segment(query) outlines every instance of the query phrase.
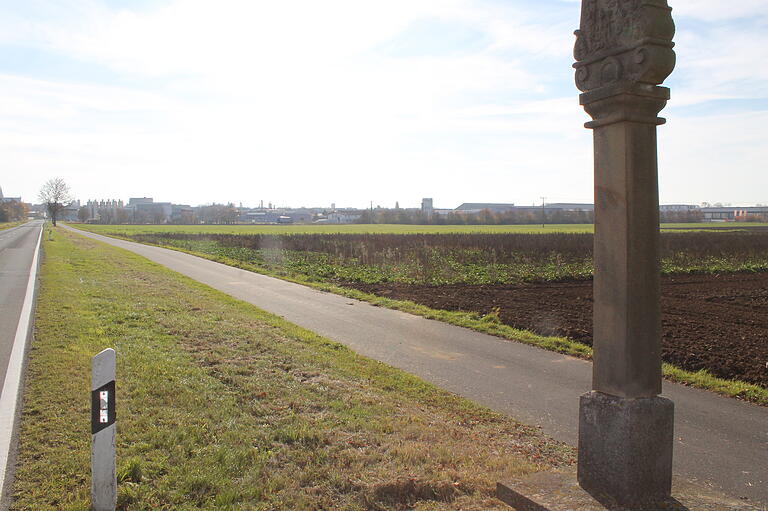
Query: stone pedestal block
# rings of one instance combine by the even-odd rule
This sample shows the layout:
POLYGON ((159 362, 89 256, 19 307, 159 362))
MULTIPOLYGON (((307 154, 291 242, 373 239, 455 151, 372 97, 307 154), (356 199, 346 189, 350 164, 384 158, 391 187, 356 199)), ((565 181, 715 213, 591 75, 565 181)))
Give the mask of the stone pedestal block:
POLYGON ((673 401, 660 397, 626 399, 593 391, 580 397, 580 407, 578 475, 579 484, 596 499, 632 509, 642 509, 654 503, 669 499, 671 492, 674 410, 673 401))

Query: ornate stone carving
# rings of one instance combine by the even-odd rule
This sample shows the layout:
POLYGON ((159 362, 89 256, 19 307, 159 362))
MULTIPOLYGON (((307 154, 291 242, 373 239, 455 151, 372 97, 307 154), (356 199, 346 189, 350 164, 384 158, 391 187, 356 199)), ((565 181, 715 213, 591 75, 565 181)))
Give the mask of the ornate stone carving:
POLYGON ((577 39, 574 50, 577 87, 583 92, 590 92, 607 86, 643 84, 652 86, 661 84, 675 67, 675 56, 673 39, 675 28, 667 0, 583 0, 580 29, 575 32, 577 39))

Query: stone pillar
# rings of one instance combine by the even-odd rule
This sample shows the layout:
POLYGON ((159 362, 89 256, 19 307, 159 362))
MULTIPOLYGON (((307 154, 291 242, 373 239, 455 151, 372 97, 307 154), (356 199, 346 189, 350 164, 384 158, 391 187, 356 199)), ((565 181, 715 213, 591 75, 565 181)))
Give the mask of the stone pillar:
POLYGON ((674 26, 667 0, 582 0, 581 24, 575 48, 576 84, 582 92, 580 102, 593 120, 585 125, 594 131, 595 190, 594 299, 594 337, 593 391, 580 398, 578 483, 599 500, 637 510, 670 497, 671 490, 673 429, 673 403, 659 396, 661 388, 659 226, 656 127, 666 122, 657 116, 669 98, 669 89, 659 86, 674 68, 675 58, 672 41, 674 26))

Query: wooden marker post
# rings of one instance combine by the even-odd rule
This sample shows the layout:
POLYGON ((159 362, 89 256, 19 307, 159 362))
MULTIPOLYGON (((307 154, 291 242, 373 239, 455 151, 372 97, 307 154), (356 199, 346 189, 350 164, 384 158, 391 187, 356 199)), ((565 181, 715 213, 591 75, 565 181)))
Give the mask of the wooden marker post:
POLYGON ((106 349, 92 358, 92 374, 91 397, 92 410, 91 419, 92 444, 91 461, 92 473, 91 496, 92 511, 114 511, 116 506, 117 491, 115 451, 116 428, 115 387, 116 357, 114 349, 106 349))

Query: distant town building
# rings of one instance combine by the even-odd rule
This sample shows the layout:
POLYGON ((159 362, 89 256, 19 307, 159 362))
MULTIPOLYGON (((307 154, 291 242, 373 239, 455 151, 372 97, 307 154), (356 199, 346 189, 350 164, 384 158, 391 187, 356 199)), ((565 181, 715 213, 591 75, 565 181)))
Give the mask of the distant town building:
POLYGON ((1 186, 0 188, 0 203, 13 202, 21 202, 21 197, 4 197, 1 186))
POLYGON ((59 211, 58 215, 58 219, 62 221, 69 222, 75 222, 79 221, 79 216, 78 216, 81 205, 80 200, 75 200, 69 204, 59 211))
POLYGON ((33 218, 46 218, 47 212, 47 206, 44 204, 29 204, 29 216, 33 218))
POLYGON ((105 223, 111 224, 116 223, 123 223, 127 221, 129 217, 122 200, 109 199, 111 200, 91 200, 87 201, 84 212, 78 214, 79 220, 84 222, 105 223))
POLYGON ((145 197, 141 197, 143 198, 130 198, 128 204, 128 206, 133 206, 141 204, 152 204, 153 202, 153 198, 145 197))
POLYGON ((300 223, 305 224, 313 222, 315 214, 314 211, 307 209, 303 208, 296 210, 285 210, 282 214, 282 216, 286 216, 290 218, 290 223, 300 223))
POLYGON ((550 209, 573 212, 576 211, 594 211, 594 204, 586 203, 547 203, 545 206, 546 209, 550 209))
POLYGON ((279 214, 270 210, 261 208, 257 209, 247 210, 242 211, 238 220, 244 223, 259 224, 271 224, 276 223, 279 216, 279 214))
POLYGON ((0 222, 16 221, 23 220, 29 217, 29 206, 21 201, 21 197, 6 197, 3 195, 2 188, 0 188, 0 222))
POLYGON ((153 198, 147 197, 130 198, 126 208, 131 216, 130 222, 141 224, 162 224, 170 222, 173 212, 173 205, 169 202, 154 202, 153 198))
POLYGON ((328 214, 327 219, 327 223, 338 224, 347 224, 356 223, 362 216, 362 212, 356 211, 335 211, 328 214))
POLYGON ((170 221, 175 224, 193 224, 198 223, 196 208, 194 208, 189 205, 183 205, 173 204, 170 221))
POLYGON ((699 205, 677 204, 666 204, 658 206, 661 212, 682 211, 695 211, 700 209, 699 205))
POLYGON ((422 213, 428 218, 431 218, 434 212, 433 198, 423 198, 422 200, 421 209, 422 213))
MULTIPOLYGON (((84 207, 77 201, 67 205, 61 213, 61 220, 116 224, 126 223, 147 224, 235 224, 301 224, 320 223, 344 224, 357 223, 457 223, 520 224, 544 222, 549 223, 591 223, 594 219, 594 205, 590 203, 546 203, 542 205, 516 206, 512 203, 463 203, 455 209, 435 209, 433 198, 423 198, 420 208, 402 208, 397 201, 392 209, 371 205, 371 209, 337 208, 333 202, 330 209, 326 207, 277 208, 270 202, 268 207, 251 208, 229 204, 212 204, 195 207, 167 202, 155 202, 152 197, 132 197, 125 205, 122 200, 89 200, 84 207)), ((699 222, 768 221, 768 206, 722 206, 718 202, 714 208, 703 202, 702 206, 687 204, 663 204, 659 206, 661 222, 699 222)), ((21 201, 21 197, 5 197, 0 187, 0 205, 10 202, 21 201)), ((30 206, 30 214, 45 215, 45 205, 30 206)))

